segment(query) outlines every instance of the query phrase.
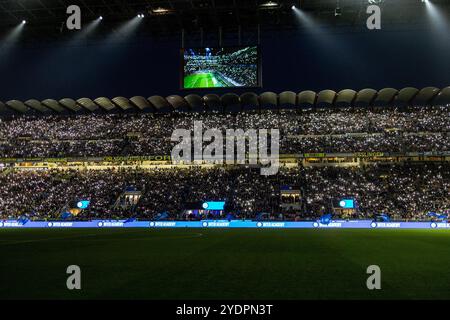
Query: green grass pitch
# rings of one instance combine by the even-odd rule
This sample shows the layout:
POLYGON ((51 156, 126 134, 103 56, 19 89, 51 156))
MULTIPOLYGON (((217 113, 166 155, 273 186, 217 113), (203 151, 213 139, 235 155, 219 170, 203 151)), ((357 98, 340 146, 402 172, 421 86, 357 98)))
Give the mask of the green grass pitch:
POLYGON ((0 229, 0 299, 220 299, 450 299, 450 232, 443 230, 342 230, 210 229, 0 229), (81 266, 82 290, 66 290, 66 267, 73 264, 81 266), (366 288, 367 266, 376 264, 381 268, 381 290, 370 291, 366 288))
POLYGON ((209 88, 220 87, 223 85, 214 77, 213 73, 195 73, 197 74, 192 74, 184 78, 184 88, 188 89, 191 88, 209 88))

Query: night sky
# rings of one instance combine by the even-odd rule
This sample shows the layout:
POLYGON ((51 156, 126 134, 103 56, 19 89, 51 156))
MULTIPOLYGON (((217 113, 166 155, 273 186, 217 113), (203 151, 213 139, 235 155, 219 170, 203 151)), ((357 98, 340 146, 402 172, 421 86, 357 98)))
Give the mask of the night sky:
MULTIPOLYGON (((368 31, 324 30, 313 32, 288 31, 264 33, 261 40, 263 87, 252 91, 269 91, 280 92, 286 90, 292 91, 333 89, 337 91, 348 88, 357 90, 368 87, 379 89, 386 87, 402 88, 407 86, 422 87, 429 86, 444 87, 450 85, 450 36, 442 37, 430 29, 422 28, 416 30, 403 28, 395 30, 368 31)), ((68 47, 67 43, 59 41, 32 46, 18 43, 6 52, 0 52, 0 101, 14 99, 26 100, 33 98, 41 100, 48 98, 60 99, 67 97, 73 98, 90 97, 143 96, 197 93, 230 92, 241 93, 249 89, 233 89, 185 91, 180 91, 180 38, 176 36, 163 41, 152 38, 129 38, 126 42, 113 43, 102 40, 68 47)), ((210 47, 215 44, 204 43, 210 47)))

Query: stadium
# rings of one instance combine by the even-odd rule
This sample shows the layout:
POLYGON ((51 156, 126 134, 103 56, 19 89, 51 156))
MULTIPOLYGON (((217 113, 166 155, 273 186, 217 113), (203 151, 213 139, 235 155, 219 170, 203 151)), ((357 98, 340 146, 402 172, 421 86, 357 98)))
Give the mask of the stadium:
POLYGON ((13 1, 0 1, 0 217, 0 300, 153 300, 187 301, 268 300, 450 300, 448 268, 450 264, 450 70, 448 38, 450 7, 446 1, 311 1, 242 1, 231 3, 204 0, 129 2, 81 1, 71 13, 75 22, 80 9, 83 27, 69 31, 67 1, 41 0, 19 5, 13 1), (381 29, 369 29, 370 5, 382 11, 381 29))

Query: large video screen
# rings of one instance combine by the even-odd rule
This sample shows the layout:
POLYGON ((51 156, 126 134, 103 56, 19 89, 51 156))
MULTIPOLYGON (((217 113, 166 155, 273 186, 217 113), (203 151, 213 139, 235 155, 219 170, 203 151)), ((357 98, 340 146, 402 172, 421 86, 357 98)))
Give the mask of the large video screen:
POLYGON ((257 46, 249 46, 250 47, 204 48, 194 48, 182 50, 183 60, 182 88, 187 89, 231 87, 260 87, 259 60, 259 51, 257 46))

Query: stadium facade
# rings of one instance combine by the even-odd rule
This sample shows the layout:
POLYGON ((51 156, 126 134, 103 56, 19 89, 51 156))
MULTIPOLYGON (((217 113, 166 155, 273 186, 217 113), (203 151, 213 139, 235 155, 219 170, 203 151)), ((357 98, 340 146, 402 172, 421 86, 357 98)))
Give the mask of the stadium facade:
POLYGON ((189 94, 183 97, 179 95, 172 95, 165 97, 156 95, 146 98, 142 96, 109 98, 103 97, 92 99, 86 97, 77 99, 65 98, 60 100, 46 99, 42 101, 31 99, 26 101, 12 100, 5 102, 0 102, 0 116, 19 114, 73 114, 89 112, 130 112, 135 111, 165 113, 173 111, 188 112, 219 111, 234 112, 263 109, 293 109, 301 107, 309 108, 320 107, 394 107, 440 105, 450 105, 450 86, 441 89, 434 87, 428 87, 422 88, 406 87, 402 89, 386 88, 379 90, 368 88, 357 91, 350 89, 345 89, 338 92, 328 89, 317 92, 307 90, 297 93, 290 91, 285 91, 278 94, 273 92, 266 92, 259 94, 248 92, 238 95, 234 93, 226 93, 221 96, 214 94, 205 94, 203 97, 197 94, 189 94))

